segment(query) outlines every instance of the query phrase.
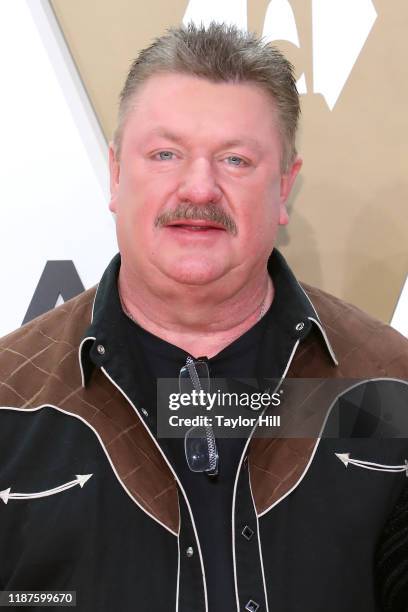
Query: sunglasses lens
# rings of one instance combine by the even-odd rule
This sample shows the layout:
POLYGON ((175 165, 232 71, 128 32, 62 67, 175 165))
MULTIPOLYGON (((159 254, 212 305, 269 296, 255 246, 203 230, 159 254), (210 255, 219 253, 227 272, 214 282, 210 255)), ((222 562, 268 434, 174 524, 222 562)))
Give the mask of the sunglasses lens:
POLYGON ((198 427, 194 427, 187 432, 185 438, 185 454, 188 465, 191 471, 196 472, 210 472, 217 473, 218 457, 213 434, 211 428, 198 427))
MULTIPOLYGON (((218 474, 218 452, 212 427, 193 427, 185 434, 185 453, 188 466, 191 471, 196 472, 204 472, 210 476, 214 476, 218 474)), ((207 362, 203 360, 194 360, 188 356, 186 364, 180 371, 179 378, 179 389, 181 394, 187 394, 191 395, 192 391, 199 392, 209 393, 210 389, 210 381, 209 370, 207 362)), ((206 394, 203 399, 206 406, 206 394)))

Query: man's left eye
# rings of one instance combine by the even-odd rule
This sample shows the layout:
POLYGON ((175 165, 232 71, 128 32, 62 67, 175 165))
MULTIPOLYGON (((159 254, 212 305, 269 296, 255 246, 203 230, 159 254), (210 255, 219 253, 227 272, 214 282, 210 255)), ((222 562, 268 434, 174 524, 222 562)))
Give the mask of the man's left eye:
POLYGON ((173 157, 173 153, 170 151, 161 151, 156 155, 158 156, 160 160, 167 161, 172 159, 173 157))
POLYGON ((238 156, 234 156, 229 156, 226 158, 229 162, 231 165, 238 166, 238 167, 241 166, 247 165, 246 164, 245 160, 238 156))

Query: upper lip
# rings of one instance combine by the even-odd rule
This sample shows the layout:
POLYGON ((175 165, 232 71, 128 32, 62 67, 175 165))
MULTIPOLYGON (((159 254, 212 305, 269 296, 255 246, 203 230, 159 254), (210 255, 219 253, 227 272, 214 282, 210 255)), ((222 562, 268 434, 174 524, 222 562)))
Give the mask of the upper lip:
POLYGON ((199 226, 224 230, 226 228, 221 224, 213 221, 205 220, 183 219, 179 219, 166 224, 166 227, 173 226, 192 226, 197 227, 199 226))

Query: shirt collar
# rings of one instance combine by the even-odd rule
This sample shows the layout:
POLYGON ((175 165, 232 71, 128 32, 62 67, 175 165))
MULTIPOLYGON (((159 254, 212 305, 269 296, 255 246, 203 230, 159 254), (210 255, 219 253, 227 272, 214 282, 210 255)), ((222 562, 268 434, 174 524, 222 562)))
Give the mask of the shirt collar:
POLYGON ((304 339, 313 325, 318 329, 321 338, 334 364, 338 365, 337 359, 326 332, 317 312, 312 302, 288 265, 282 254, 276 249, 274 249, 268 261, 268 271, 273 281, 275 290, 274 305, 274 315, 278 317, 280 324, 291 332, 294 338, 304 339))
MULTIPOLYGON (((117 280, 121 262, 119 252, 111 261, 104 273, 98 286, 94 300, 91 323, 84 335, 79 348, 79 358, 83 387, 88 383, 95 365, 101 368, 109 357, 110 339, 118 335, 120 329, 123 333, 123 327, 132 323, 122 310, 117 284, 117 280)), ((278 319, 280 325, 295 338, 302 340, 307 336, 313 325, 318 328, 322 341, 326 347, 335 365, 339 364, 315 308, 306 293, 297 280, 280 252, 275 248, 268 261, 267 267, 274 284, 275 292, 273 303, 273 316, 278 319)))

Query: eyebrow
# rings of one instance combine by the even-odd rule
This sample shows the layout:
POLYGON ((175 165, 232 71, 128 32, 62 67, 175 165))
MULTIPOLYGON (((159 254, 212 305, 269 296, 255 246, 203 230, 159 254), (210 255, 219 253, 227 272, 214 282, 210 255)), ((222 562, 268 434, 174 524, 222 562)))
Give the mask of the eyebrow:
MULTIPOLYGON (((248 137, 249 138, 235 139, 231 139, 221 142, 220 147, 222 148, 226 148, 238 146, 251 146, 258 151, 260 151, 261 147, 258 141, 254 138, 248 137)), ((183 137, 173 133, 163 128, 155 128, 150 134, 150 136, 158 136, 179 144, 183 144, 183 137)))
POLYGON ((179 144, 183 141, 182 137, 172 133, 165 129, 161 128, 154 128, 149 135, 150 136, 158 136, 174 142, 179 144))

